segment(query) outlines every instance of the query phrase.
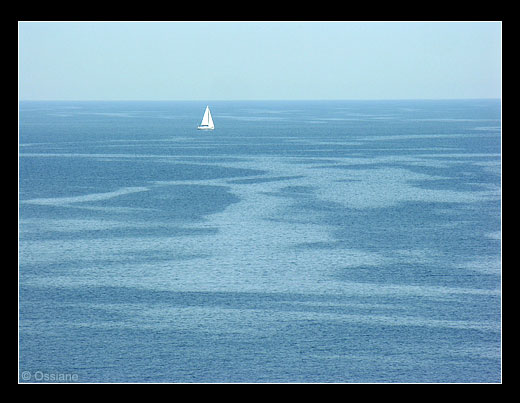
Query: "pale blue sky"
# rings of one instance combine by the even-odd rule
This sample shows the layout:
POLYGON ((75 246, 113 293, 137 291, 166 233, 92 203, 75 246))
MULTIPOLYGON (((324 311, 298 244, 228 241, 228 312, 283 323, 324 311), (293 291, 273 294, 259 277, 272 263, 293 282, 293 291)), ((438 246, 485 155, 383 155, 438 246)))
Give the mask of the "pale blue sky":
POLYGON ((237 99, 372 99, 501 98, 501 22, 19 22, 19 99, 24 100, 228 100, 237 99))

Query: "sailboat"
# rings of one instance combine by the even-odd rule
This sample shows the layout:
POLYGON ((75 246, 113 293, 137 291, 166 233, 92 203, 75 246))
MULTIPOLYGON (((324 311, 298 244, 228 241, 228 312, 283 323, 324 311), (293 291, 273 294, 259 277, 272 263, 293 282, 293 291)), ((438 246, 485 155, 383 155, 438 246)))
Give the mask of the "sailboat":
POLYGON ((199 130, 212 130, 214 129, 214 125, 209 107, 210 106, 207 106, 203 117, 201 123, 198 127, 199 130))

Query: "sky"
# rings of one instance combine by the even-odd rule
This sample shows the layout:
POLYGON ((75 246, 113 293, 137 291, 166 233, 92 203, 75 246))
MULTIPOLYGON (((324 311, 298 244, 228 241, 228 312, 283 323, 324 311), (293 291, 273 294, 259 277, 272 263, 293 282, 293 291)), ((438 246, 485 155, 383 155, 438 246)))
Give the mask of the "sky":
POLYGON ((502 25, 500 21, 478 22, 361 22, 309 21, 224 22, 39 22, 19 21, 18 87, 20 100, 259 100, 350 99, 434 99, 501 98, 502 25))

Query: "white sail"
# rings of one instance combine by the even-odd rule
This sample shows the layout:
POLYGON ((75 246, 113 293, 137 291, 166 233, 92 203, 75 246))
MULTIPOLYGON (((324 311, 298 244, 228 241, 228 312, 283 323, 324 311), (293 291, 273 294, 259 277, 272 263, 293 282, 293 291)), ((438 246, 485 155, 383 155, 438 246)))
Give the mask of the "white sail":
POLYGON ((202 120, 200 125, 199 125, 198 129, 208 129, 206 130, 214 129, 214 124, 212 119, 211 114, 209 107, 210 106, 207 106, 202 120))

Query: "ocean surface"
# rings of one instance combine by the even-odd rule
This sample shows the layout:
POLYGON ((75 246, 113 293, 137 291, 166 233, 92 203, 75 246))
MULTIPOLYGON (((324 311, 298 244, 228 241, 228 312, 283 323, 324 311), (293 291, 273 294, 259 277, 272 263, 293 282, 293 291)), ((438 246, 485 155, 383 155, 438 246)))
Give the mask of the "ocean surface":
POLYGON ((500 383, 501 373, 501 100, 420 100, 414 101, 226 101, 209 103, 216 128, 212 131, 197 131, 206 102, 19 102, 19 382, 148 383, 500 383))

